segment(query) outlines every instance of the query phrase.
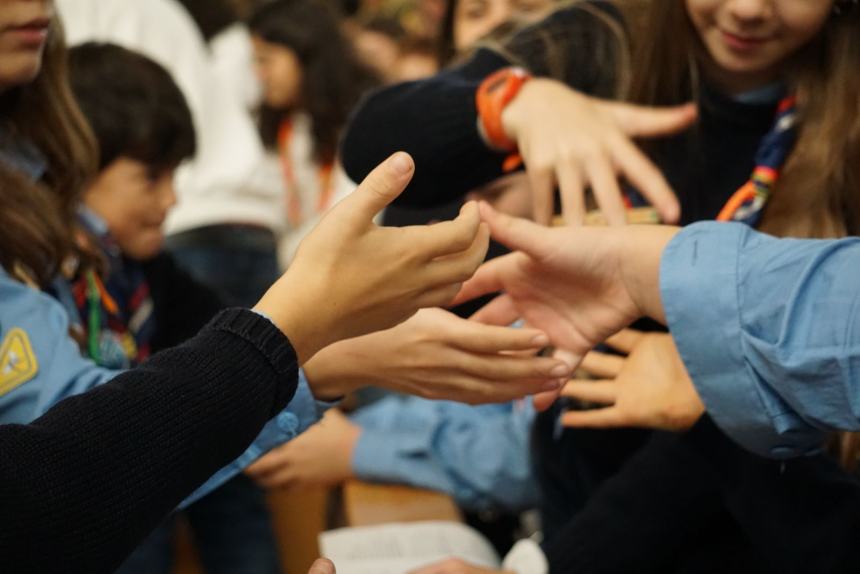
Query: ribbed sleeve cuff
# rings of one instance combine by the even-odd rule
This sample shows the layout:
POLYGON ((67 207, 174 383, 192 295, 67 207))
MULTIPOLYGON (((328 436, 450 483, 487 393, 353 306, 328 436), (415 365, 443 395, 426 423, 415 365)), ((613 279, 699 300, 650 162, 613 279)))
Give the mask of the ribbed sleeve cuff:
MULTIPOLYGON (((231 308, 218 313, 206 327, 211 330, 227 332, 243 339, 255 347, 265 358, 277 374, 279 379, 286 381, 296 381, 298 377, 298 360, 294 349, 288 338, 267 318, 250 310, 241 308, 231 308)), ((295 386, 286 384, 279 388, 279 396, 276 404, 285 405, 291 398, 295 390, 295 386), (281 392, 288 396, 282 396, 281 392)), ((281 409, 279 408, 270 414, 273 416, 281 409)))

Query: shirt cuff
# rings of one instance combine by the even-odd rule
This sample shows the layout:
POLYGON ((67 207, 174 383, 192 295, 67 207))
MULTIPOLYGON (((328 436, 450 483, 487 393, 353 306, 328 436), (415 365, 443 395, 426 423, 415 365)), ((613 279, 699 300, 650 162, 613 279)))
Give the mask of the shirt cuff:
POLYGON ((738 292, 738 261, 748 235, 755 232, 743 224, 706 222, 688 226, 675 236, 663 254, 660 271, 661 295, 668 325, 689 374, 708 412, 720 428, 732 439, 759 455, 776 458, 787 458, 804 454, 808 451, 808 441, 793 430, 778 434, 761 396, 754 374, 745 362, 738 292))
POLYGON ((549 570, 548 560, 539 545, 531 539, 522 539, 515 544, 505 557, 501 569, 504 571, 510 571, 519 574, 547 574, 549 570))

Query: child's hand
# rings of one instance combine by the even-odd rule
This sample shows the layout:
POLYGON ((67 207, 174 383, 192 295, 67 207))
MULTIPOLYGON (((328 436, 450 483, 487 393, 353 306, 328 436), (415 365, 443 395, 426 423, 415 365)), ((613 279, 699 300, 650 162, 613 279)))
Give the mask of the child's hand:
POLYGON ((450 303, 464 281, 471 277, 485 256, 489 240, 487 228, 480 223, 477 205, 470 203, 465 206, 456 220, 435 225, 400 228, 379 228, 372 222, 374 216, 402 192, 410 180, 414 170, 414 162, 403 152, 393 155, 374 170, 354 192, 334 207, 302 242, 291 266, 259 302, 255 309, 265 314, 288 335, 302 363, 323 347, 335 341, 390 327, 404 321, 422 307, 444 306, 450 303))
POLYGON ((695 108, 691 105, 660 109, 634 106, 590 98, 556 81, 545 79, 535 79, 528 82, 504 110, 502 120, 507 135, 516 142, 531 182, 534 218, 539 223, 549 225, 553 213, 554 191, 558 185, 565 222, 569 224, 582 224, 585 218, 585 190, 590 187, 599 207, 609 224, 622 226, 625 222, 625 210, 618 178, 622 176, 632 183, 644 197, 650 201, 665 222, 674 223, 679 219, 679 204, 673 192, 658 169, 633 142, 631 138, 665 136, 682 131, 691 125, 696 117, 695 108))
POLYGON ((665 333, 644 333, 626 329, 606 341, 612 347, 627 354, 627 358, 592 351, 583 360, 580 368, 601 379, 592 381, 570 380, 561 395, 584 401, 599 403, 605 407, 593 410, 570 411, 562 416, 564 426, 605 428, 616 427, 642 427, 676 431, 689 429, 701 416, 705 410, 670 335, 665 333))

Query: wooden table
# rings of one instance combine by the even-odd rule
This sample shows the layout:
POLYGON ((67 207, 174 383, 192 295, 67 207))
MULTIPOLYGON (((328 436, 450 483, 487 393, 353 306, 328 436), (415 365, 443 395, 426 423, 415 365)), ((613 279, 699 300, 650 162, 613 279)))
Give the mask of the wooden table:
POLYGON ((358 481, 349 481, 343 485, 343 510, 347 526, 366 526, 397 522, 413 522, 431 520, 445 520, 462 522, 463 518, 458 508, 449 496, 442 493, 404 486, 372 484, 358 481))

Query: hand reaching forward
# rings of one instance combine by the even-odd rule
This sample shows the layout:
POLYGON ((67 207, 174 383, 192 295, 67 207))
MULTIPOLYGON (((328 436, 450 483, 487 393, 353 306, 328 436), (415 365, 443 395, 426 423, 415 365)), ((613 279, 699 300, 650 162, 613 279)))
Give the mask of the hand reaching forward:
POLYGON ((457 220, 432 225, 400 228, 378 227, 372 221, 375 215, 403 191, 414 173, 414 164, 407 154, 401 152, 393 155, 372 171, 357 189, 329 211, 314 230, 303 240, 289 269, 269 290, 255 308, 266 315, 288 335, 302 363, 331 342, 387 328, 404 321, 422 307, 446 306, 458 291, 461 283, 471 277, 484 258, 488 244, 488 231, 481 225, 476 203, 465 204, 457 220))
POLYGON ((471 404, 508 401, 541 392, 559 389, 571 372, 563 361, 534 355, 549 343, 549 338, 539 330, 492 326, 462 319, 444 309, 422 309, 408 320, 390 329, 335 343, 321 351, 304 366, 307 378, 313 389, 326 389, 325 396, 339 396, 363 386, 375 386, 432 399, 454 400, 471 404))
POLYGON ((489 293, 504 291, 501 295, 477 312, 473 319, 490 324, 505 325, 521 318, 529 325, 546 333, 555 347, 562 350, 571 367, 575 367, 593 347, 644 314, 662 321, 663 313, 659 292, 659 264, 663 249, 678 229, 653 226, 631 226, 620 228, 567 227, 550 229, 527 221, 499 214, 483 203, 480 212, 489 225, 494 238, 517 252, 488 262, 465 284, 454 304, 489 293))
POLYGON ((504 129, 511 140, 516 141, 531 182, 534 220, 547 226, 552 218, 554 190, 557 184, 560 191, 563 215, 568 224, 581 224, 585 218, 585 188, 590 187, 601 210, 609 224, 621 225, 625 224, 625 209, 618 178, 623 175, 654 206, 664 222, 676 223, 680 213, 678 201, 661 173, 631 139, 635 137, 658 137, 680 132, 689 127, 696 119, 696 108, 691 104, 670 108, 649 108, 595 99, 575 91, 555 80, 534 79, 527 83, 505 109, 502 115, 504 129))
POLYGON ((591 351, 580 364, 582 369, 599 378, 593 381, 571 380, 562 391, 562 395, 584 401, 598 403, 606 407, 591 410, 570 411, 561 416, 564 426, 605 428, 616 427, 642 427, 666 430, 685 430, 691 427, 705 410, 670 335, 665 333, 643 333, 626 329, 606 341, 608 345, 628 355, 624 357, 591 351))

